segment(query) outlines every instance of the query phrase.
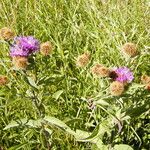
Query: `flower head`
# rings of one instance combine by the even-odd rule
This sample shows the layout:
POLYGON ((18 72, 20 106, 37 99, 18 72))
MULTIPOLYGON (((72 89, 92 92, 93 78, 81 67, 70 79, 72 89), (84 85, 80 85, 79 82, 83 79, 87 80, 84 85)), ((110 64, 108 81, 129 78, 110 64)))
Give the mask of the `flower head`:
POLYGON ((116 76, 115 80, 123 83, 129 83, 134 79, 133 74, 130 70, 129 68, 125 67, 121 67, 119 68, 118 68, 114 70, 117 76, 116 76))
POLYGON ((27 57, 19 56, 15 56, 12 58, 12 62, 15 67, 15 68, 20 69, 26 69, 26 68, 28 64, 28 58, 27 57))
POLYGON ((122 48, 122 51, 126 54, 131 57, 135 56, 137 53, 137 49, 135 44, 133 43, 125 43, 122 48))
POLYGON ((79 56, 78 57, 76 62, 77 66, 81 67, 85 67, 88 63, 90 59, 90 53, 89 52, 85 52, 85 53, 79 56))
POLYGON ((1 29, 0 32, 0 37, 5 40, 8 40, 13 39, 15 34, 14 33, 10 28, 5 27, 1 29))
POLYGON ((40 47, 40 51, 42 55, 46 56, 52 53, 52 49, 53 49, 51 42, 47 41, 47 42, 41 44, 40 47))
POLYGON ((115 81, 111 83, 110 87, 110 91, 111 95, 116 96, 120 96, 124 91, 124 84, 120 82, 116 81, 115 81))
POLYGON ((28 37, 16 37, 14 40, 14 44, 11 46, 10 51, 10 55, 13 56, 27 56, 39 50, 40 45, 38 40, 31 36, 26 36, 28 37))
POLYGON ((0 76, 0 86, 5 85, 8 83, 8 78, 5 76, 0 76))
POLYGON ((146 75, 142 75, 141 78, 141 82, 144 84, 150 84, 150 76, 146 75))
POLYGON ((103 66, 104 65, 98 64, 97 64, 93 66, 91 70, 92 74, 102 77, 106 77, 109 76, 109 72, 110 72, 108 68, 103 66))

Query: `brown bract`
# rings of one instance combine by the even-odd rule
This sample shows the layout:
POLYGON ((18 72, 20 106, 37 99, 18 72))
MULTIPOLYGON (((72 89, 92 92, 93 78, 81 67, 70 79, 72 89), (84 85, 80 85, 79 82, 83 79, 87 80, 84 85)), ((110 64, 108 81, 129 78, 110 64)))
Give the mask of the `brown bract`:
POLYGON ((104 66, 100 64, 98 64, 94 65, 91 69, 92 74, 93 74, 100 77, 105 77, 109 76, 110 70, 106 67, 104 67, 104 66))
POLYGON ((116 96, 120 96, 124 91, 124 84, 120 82, 116 81, 115 81, 111 83, 110 87, 110 91, 111 95, 116 96))
POLYGON ((133 43, 125 43, 122 47, 123 54, 124 53, 128 55, 128 56, 132 57, 136 55, 137 55, 137 48, 135 44, 133 43))
POLYGON ((76 63, 76 65, 80 67, 84 67, 89 63, 90 59, 90 53, 89 52, 85 52, 85 53, 79 56, 78 57, 76 63))
POLYGON ((47 55, 52 54, 53 48, 51 42, 47 41, 47 42, 41 44, 40 47, 40 51, 42 55, 47 56, 47 55))
POLYGON ((8 83, 8 78, 5 76, 0 76, 0 86, 5 85, 8 83))
POLYGON ((26 69, 26 68, 28 64, 28 58, 26 57, 19 56, 15 56, 11 59, 13 59, 12 62, 14 66, 18 69, 26 69))
POLYGON ((5 27, 1 29, 0 32, 0 37, 5 40, 9 40, 14 38, 15 34, 14 33, 10 28, 5 27))

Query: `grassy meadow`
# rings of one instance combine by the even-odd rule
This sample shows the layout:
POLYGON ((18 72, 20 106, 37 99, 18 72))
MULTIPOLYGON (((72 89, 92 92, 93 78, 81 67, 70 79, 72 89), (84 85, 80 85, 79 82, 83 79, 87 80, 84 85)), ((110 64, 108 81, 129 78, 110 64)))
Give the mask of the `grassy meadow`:
POLYGON ((150 0, 0 0, 0 28, 7 27, 12 29, 16 35, 33 36, 41 42, 51 41, 53 48, 53 54, 44 57, 40 52, 29 56, 28 62, 28 66, 26 70, 14 70, 12 64, 12 60, 9 54, 9 46, 7 42, 0 40, 0 75, 4 75, 8 77, 9 82, 5 85, 0 85, 0 150, 146 150, 150 149, 150 90, 146 90, 141 82, 141 75, 150 75, 150 0), (94 76, 91 72, 91 68, 95 63, 103 64, 108 68, 127 66, 133 73, 134 79, 126 88, 125 92, 119 96, 112 96, 109 89, 111 83, 110 78, 103 78, 94 76), (134 57, 128 58, 121 53, 121 46, 128 42, 135 43, 137 47, 138 54, 134 57), (90 59, 88 63, 85 67, 80 67, 76 65, 77 57, 88 51, 90 54, 90 59))

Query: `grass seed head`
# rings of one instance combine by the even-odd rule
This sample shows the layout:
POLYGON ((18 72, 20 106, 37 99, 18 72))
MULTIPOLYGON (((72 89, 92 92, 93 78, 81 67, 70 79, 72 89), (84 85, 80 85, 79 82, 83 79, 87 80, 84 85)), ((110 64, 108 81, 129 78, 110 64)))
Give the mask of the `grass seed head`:
POLYGON ((0 37, 5 40, 9 40, 14 38, 15 34, 14 33, 10 28, 5 27, 1 29, 0 32, 0 37))
POLYGON ((116 96, 120 96, 124 91, 124 84, 120 82, 116 81, 115 81, 111 83, 110 87, 110 91, 111 95, 116 96))

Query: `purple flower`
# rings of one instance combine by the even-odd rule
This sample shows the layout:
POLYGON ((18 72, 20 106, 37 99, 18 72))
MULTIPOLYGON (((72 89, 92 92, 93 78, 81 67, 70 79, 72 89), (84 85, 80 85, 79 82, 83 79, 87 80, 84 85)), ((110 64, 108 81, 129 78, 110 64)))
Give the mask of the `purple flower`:
POLYGON ((31 36, 26 36, 28 37, 22 36, 23 37, 19 36, 21 37, 16 37, 14 40, 14 44, 11 46, 10 51, 10 55, 13 56, 27 56, 39 50, 40 46, 40 44, 38 40, 31 36))
POLYGON ((10 54, 12 57, 15 56, 23 56, 27 57, 29 55, 29 51, 28 50, 24 50, 17 45, 14 45, 10 47, 10 54))
POLYGON ((133 74, 130 70, 129 68, 125 67, 121 67, 119 68, 118 68, 114 70, 117 75, 118 76, 114 79, 117 81, 124 83, 128 82, 129 83, 134 79, 133 74))

